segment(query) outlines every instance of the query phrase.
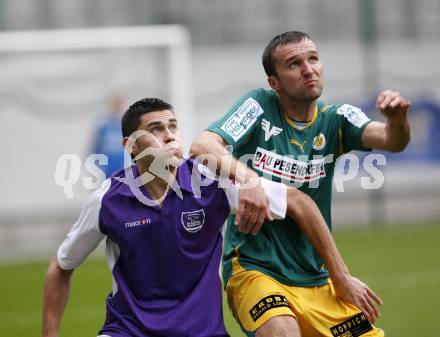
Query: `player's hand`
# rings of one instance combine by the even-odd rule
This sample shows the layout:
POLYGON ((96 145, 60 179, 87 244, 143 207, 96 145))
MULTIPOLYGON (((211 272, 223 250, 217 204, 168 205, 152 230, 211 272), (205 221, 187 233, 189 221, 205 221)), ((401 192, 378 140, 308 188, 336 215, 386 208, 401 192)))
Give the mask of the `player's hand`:
POLYGON ((239 203, 234 223, 239 226, 239 231, 246 233, 251 233, 255 235, 258 233, 266 218, 271 222, 273 219, 270 213, 268 201, 265 192, 261 186, 258 174, 254 172, 245 182, 240 184, 239 197, 239 203))
POLYGON ((333 284, 335 289, 336 295, 344 301, 354 305, 362 311, 366 316, 371 323, 374 324, 380 315, 379 311, 378 306, 383 304, 383 302, 379 296, 375 293, 364 283, 358 279, 350 275, 344 282, 339 282, 339 284, 333 284))
POLYGON ((383 115, 389 119, 400 120, 406 118, 407 112, 411 104, 411 102, 400 95, 398 91, 385 90, 378 95, 376 103, 376 107, 383 115))

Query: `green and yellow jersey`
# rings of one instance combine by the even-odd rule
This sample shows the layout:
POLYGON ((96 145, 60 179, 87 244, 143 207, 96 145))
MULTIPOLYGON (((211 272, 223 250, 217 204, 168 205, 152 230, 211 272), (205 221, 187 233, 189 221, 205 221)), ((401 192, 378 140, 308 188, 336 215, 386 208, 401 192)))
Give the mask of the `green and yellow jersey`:
MULTIPOLYGON (((266 178, 295 186, 313 198, 331 230, 332 226, 331 215, 332 180, 336 158, 349 150, 361 149, 361 135, 370 119, 358 108, 347 104, 341 105, 330 105, 319 101, 312 121, 304 127, 300 127, 283 113, 279 100, 275 92, 263 89, 255 89, 244 96, 221 118, 207 129, 219 135, 232 147, 232 153, 235 158, 245 161, 248 166, 266 178)), ((239 232, 237 226, 233 225, 234 215, 228 217, 228 224, 225 237, 223 263, 223 276, 225 285, 238 265, 246 269, 260 271, 287 285, 296 286, 315 286, 327 284, 328 272, 324 267, 322 259, 306 237, 291 218, 264 224, 260 232, 255 236, 239 232)))

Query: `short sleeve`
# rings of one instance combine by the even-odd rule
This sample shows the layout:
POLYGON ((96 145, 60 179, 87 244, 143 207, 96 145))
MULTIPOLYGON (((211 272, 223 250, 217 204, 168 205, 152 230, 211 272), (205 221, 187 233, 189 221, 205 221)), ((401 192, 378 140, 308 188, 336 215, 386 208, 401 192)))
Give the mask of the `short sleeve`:
POLYGON ((65 270, 70 270, 79 266, 92 251, 96 248, 99 243, 105 236, 99 229, 99 216, 101 207, 102 199, 104 195, 110 187, 111 183, 110 179, 106 179, 100 189, 99 189, 92 194, 82 208, 80 215, 78 219, 57 251, 57 258, 59 266, 65 270))
POLYGON ((340 144, 342 148, 344 153, 346 153, 352 150, 370 151, 371 149, 366 148, 362 147, 362 143, 361 140, 363 132, 365 128, 371 121, 369 117, 359 108, 348 104, 345 104, 338 107, 336 111, 336 114, 339 121, 339 141, 343 144, 340 144))
POLYGON ((240 98, 224 116, 212 124, 207 130, 214 132, 220 136, 230 145, 239 147, 245 143, 259 124, 258 122, 264 112, 262 105, 262 94, 265 89, 258 89, 252 91, 240 98))

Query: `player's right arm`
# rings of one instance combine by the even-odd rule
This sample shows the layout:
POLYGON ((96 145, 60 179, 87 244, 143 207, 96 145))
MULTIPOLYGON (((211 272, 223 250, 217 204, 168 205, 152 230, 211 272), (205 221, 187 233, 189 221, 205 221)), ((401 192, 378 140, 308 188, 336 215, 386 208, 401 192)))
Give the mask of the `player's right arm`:
POLYGON ((263 106, 267 95, 263 89, 256 89, 246 94, 237 101, 222 118, 212 124, 209 129, 210 131, 205 131, 198 137, 194 141, 191 147, 191 152, 194 157, 206 155, 213 156, 216 161, 217 169, 217 174, 233 180, 241 185, 239 207, 236 214, 235 223, 239 225, 239 230, 245 233, 250 233, 257 234, 265 219, 272 220, 266 197, 259 180, 259 175, 254 171, 238 160, 226 149, 228 145, 232 146, 235 150, 239 150, 254 136, 255 132, 260 125, 264 113, 263 106))
POLYGON ((73 270, 64 270, 59 266, 56 256, 51 261, 47 272, 44 285, 43 306, 43 316, 42 337, 57 337, 61 320, 70 292, 71 277, 73 273, 73 270))
POLYGON ((69 298, 71 278, 74 269, 79 266, 96 247, 105 236, 100 230, 99 221, 99 217, 102 201, 104 195, 110 187, 110 179, 106 179, 101 188, 92 194, 84 205, 78 219, 59 248, 56 256, 51 261, 45 279, 43 301, 43 310, 42 337, 54 337, 58 336, 59 329, 65 307, 69 298))
POLYGON ((191 152, 194 157, 207 155, 214 156, 217 167, 217 174, 221 176, 227 175, 228 178, 240 184, 240 192, 239 205, 235 219, 235 224, 239 226, 239 230, 245 233, 257 234, 266 218, 270 221, 273 221, 269 208, 266 196, 261 186, 258 174, 254 171, 238 160, 227 150, 227 144, 225 140, 215 133, 210 131, 204 131, 195 139, 191 146, 191 152), (222 168, 229 168, 223 171, 222 168))

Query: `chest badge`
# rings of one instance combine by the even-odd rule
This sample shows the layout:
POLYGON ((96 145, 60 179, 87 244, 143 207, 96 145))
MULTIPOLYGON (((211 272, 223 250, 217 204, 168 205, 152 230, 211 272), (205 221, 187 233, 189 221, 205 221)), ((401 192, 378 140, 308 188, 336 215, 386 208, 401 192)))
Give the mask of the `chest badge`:
POLYGON ((325 137, 323 133, 320 133, 318 136, 314 137, 312 148, 316 150, 321 150, 325 147, 326 143, 325 137))
POLYGON ((203 209, 200 209, 200 210, 188 212, 182 212, 181 217, 181 222, 184 228, 184 229, 190 233, 194 233, 199 231, 202 227, 204 223, 205 219, 205 213, 203 209))
POLYGON ((263 129, 265 133, 265 138, 264 136, 265 141, 267 141, 273 136, 275 136, 279 134, 283 131, 283 129, 276 126, 270 126, 270 122, 263 118, 261 124, 263 129))
POLYGON ((299 143, 296 139, 292 138, 290 142, 290 143, 299 147, 302 152, 303 154, 304 152, 304 147, 307 142, 305 140, 303 143, 299 143))

